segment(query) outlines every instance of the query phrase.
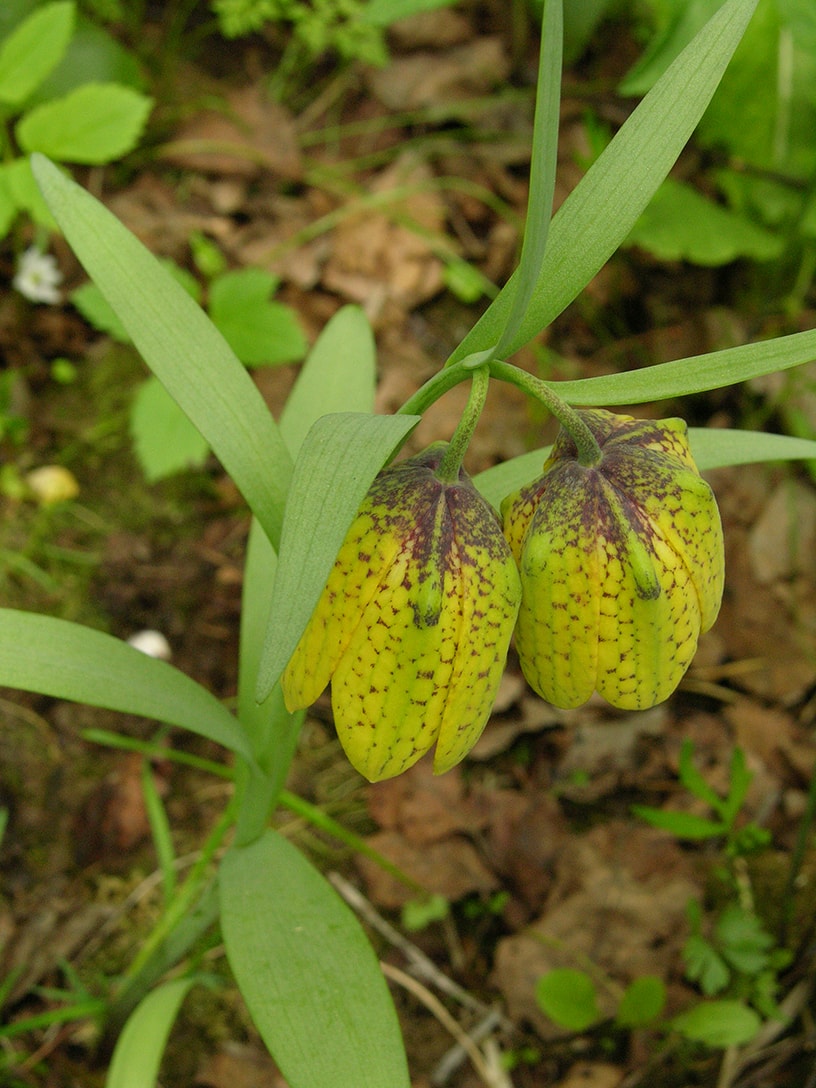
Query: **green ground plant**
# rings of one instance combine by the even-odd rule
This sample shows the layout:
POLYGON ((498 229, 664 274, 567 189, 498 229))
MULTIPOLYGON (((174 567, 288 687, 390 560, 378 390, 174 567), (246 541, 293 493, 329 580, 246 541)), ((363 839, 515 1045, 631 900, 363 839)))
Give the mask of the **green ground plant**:
MULTIPOLYGON (((291 707, 313 667, 334 674, 337 701, 345 662, 296 654, 303 637, 320 638, 315 609, 329 610, 325 631, 338 622, 344 637, 372 556, 359 553, 334 618, 323 594, 343 567, 337 556, 354 534, 377 551, 395 531, 374 499, 418 467, 418 496, 445 494, 464 511, 465 525, 487 535, 467 540, 467 563, 454 563, 443 534, 429 532, 432 561, 408 564, 409 600, 387 597, 394 614, 383 623, 393 664, 384 693, 365 688, 366 677, 349 679, 349 697, 381 704, 369 746, 354 737, 354 759, 375 777, 398 771, 436 741, 439 767, 462 759, 487 714, 499 671, 484 623, 495 603, 502 607, 502 637, 508 639, 528 571, 522 562, 519 590, 489 509, 537 476, 550 451, 536 450, 467 481, 459 471, 490 381, 510 381, 544 404, 563 426, 548 472, 576 473, 583 489, 598 481, 601 466, 635 467, 648 506, 653 485, 671 499, 668 519, 655 513, 646 533, 613 500, 607 525, 583 517, 580 532, 613 548, 625 583, 604 620, 627 627, 630 660, 648 664, 631 678, 617 670, 614 696, 643 706, 662 694, 679 634, 669 619, 697 615, 679 646, 688 657, 703 621, 693 602, 698 588, 716 613, 723 569, 716 548, 718 517, 696 468, 815 456, 816 443, 781 435, 686 428, 676 419, 648 426, 594 408, 682 397, 799 365, 816 355, 816 332, 805 332, 630 372, 576 381, 542 382, 505 361, 567 307, 626 237, 681 151, 705 109, 754 11, 755 0, 727 0, 661 77, 552 219, 561 72, 562 10, 559 0, 545 3, 528 220, 518 269, 439 372, 393 416, 374 415, 375 356, 372 332, 358 308, 341 309, 311 350, 279 421, 273 420, 244 365, 186 290, 111 213, 40 154, 33 157, 34 175, 64 235, 153 373, 207 440, 254 514, 245 566, 236 713, 183 673, 100 631, 35 613, 0 609, 0 684, 145 717, 222 745, 235 759, 235 789, 193 868, 182 881, 172 874, 166 822, 154 798, 151 818, 165 880, 165 909, 134 961, 90 1013, 103 1039, 115 1043, 108 1088, 153 1084, 167 1037, 182 1001, 203 976, 191 951, 218 924, 231 970, 256 1026, 292 1088, 406 1088, 411 1081, 394 1008, 376 957, 356 918, 302 852, 269 823, 282 793, 305 712, 291 707), (479 705, 451 709, 420 662, 437 646, 438 627, 465 621, 479 634, 473 659, 453 659, 463 676, 476 667, 480 680, 479 705), (471 383, 471 399, 449 443, 383 471, 429 406, 459 382, 471 383), (405 738, 399 721, 416 730, 416 705, 441 699, 447 715, 441 735, 405 738), (443 578, 474 570, 490 607, 474 607, 471 582, 453 606, 443 578), (616 443, 621 432, 643 438, 638 458, 616 443), (648 542, 664 533, 668 542, 657 559, 648 542), (684 555, 695 581, 683 583, 678 564, 684 555), (496 599, 498 554, 504 591, 496 599)), ((526 638, 548 637, 548 613, 527 601, 528 625, 526 638)), ((565 700, 586 697, 570 674, 554 678, 565 700)), ((558 616, 559 655, 578 643, 558 616)), ((643 993, 621 1004, 629 1018, 642 1015, 643 993)), ((593 607, 575 597, 576 620, 586 626, 593 607)), ((467 703, 468 687, 458 674, 449 683, 467 703)), ((580 553, 566 542, 556 556, 571 561, 580 553)), ((414 509, 401 486, 394 492, 409 516, 414 509)))
MULTIPOLYGON (((613 1028, 649 1026, 665 1034, 678 1033, 687 1041, 721 1049, 739 1046, 754 1038, 767 1020, 781 1018, 778 1000, 781 972, 792 963, 792 954, 768 929, 756 910, 753 894, 741 861, 771 845, 768 831, 740 818, 752 777, 740 748, 732 753, 727 794, 722 798, 695 766, 692 742, 685 740, 681 748, 678 779, 691 796, 711 809, 712 816, 640 805, 632 806, 633 813, 653 826, 689 842, 709 841, 718 845, 722 862, 717 878, 726 891, 726 901, 707 919, 700 903, 692 899, 687 907, 690 934, 683 948, 686 980, 698 986, 703 999, 668 1021, 662 1018, 666 994, 662 981, 646 976, 635 979, 619 997, 613 1028)), ((559 1026, 571 1031, 583 1031, 603 1024, 595 978, 589 971, 569 968, 550 971, 539 980, 536 996, 542 1011, 559 1026)), ((604 989, 615 993, 616 985, 603 978, 604 989)))
MULTIPOLYGON (((761 265, 758 285, 763 295, 799 311, 816 269, 816 150, 812 137, 816 120, 816 11, 809 0, 795 0, 781 5, 774 0, 760 0, 755 16, 695 134, 696 145, 706 153, 707 165, 702 174, 706 192, 678 178, 664 181, 628 239, 664 260, 682 260, 716 267, 743 257, 761 265), (760 97, 751 91, 757 85, 767 89, 760 97)), ((653 34, 643 55, 618 88, 624 95, 644 95, 718 6, 717 0, 653 0, 645 5, 653 20, 653 34)))
MULTIPOLYGON (((281 365, 300 361, 306 353, 307 343, 295 313, 290 307, 273 299, 279 280, 261 268, 227 269, 220 251, 202 235, 191 239, 194 264, 206 281, 204 290, 197 278, 170 260, 163 264, 198 304, 205 304, 210 319, 242 363, 249 367, 281 365)), ((136 387, 130 413, 130 429, 135 453, 147 481, 153 483, 177 472, 203 465, 210 453, 210 445, 156 378, 152 376, 136 387)), ((128 332, 95 283, 87 283, 71 292, 71 301, 90 324, 123 345, 133 343, 128 332)))
POLYGON ((4 237, 20 215, 49 230, 56 224, 31 174, 29 157, 32 152, 41 152, 57 163, 103 165, 120 158, 136 146, 152 106, 152 100, 142 93, 138 67, 134 59, 97 25, 78 17, 74 0, 37 3, 30 0, 7 0, 0 13, 0 103, 2 163, 0 167, 0 237, 4 237))

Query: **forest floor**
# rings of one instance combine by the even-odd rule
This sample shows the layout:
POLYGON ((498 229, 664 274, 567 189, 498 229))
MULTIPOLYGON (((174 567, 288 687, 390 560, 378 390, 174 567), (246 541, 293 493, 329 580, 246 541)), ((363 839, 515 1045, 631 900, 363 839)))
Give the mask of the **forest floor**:
MULTIPOLYGON (((367 842, 450 908, 442 919, 425 905, 425 924, 409 931, 400 919, 423 916, 416 890, 291 814, 276 819, 353 900, 383 960, 406 972, 420 952, 433 964, 416 991, 392 981, 415 1087, 608 1088, 814 1084, 815 1034, 811 1015, 816 859, 808 839, 796 856, 816 755, 816 491, 804 467, 753 466, 710 473, 726 528, 727 580, 722 612, 675 696, 649 712, 622 714, 595 700, 576 711, 556 711, 529 691, 512 654, 491 722, 464 764, 435 779, 426 760, 398 779, 369 787, 345 762, 323 699, 308 718, 289 785, 367 842), (773 944, 794 954, 775 980, 788 1019, 768 1018, 754 1043, 726 1051, 687 1044, 660 1025, 631 1029, 613 1021, 620 995, 634 979, 656 975, 667 987, 662 1023, 703 999, 682 958, 694 900, 702 906, 702 933, 713 940, 728 907, 751 905, 773 944), (726 795, 736 749, 753 775, 738 822, 767 829, 770 846, 728 862, 722 839, 689 843, 652 827, 632 813, 633 803, 711 816, 678 780, 683 741, 692 741, 695 765, 717 793, 726 795), (539 978, 564 966, 586 971, 597 981, 600 1020, 585 1031, 565 1031, 544 1015, 535 997, 539 978), (468 1031, 480 1054, 440 1066, 468 1031)), ((294 308, 310 341, 346 302, 362 305, 375 328, 379 355, 378 411, 392 412, 436 370, 466 332, 486 301, 462 302, 447 286, 461 259, 500 285, 513 269, 527 194, 534 55, 513 61, 506 29, 439 11, 395 34, 389 68, 335 76, 303 107, 269 106, 260 89, 269 58, 262 45, 236 51, 228 66, 179 65, 174 94, 188 104, 224 99, 235 115, 191 109, 119 181, 93 170, 80 177, 155 252, 190 266, 190 236, 199 231, 218 244, 232 267, 261 266, 281 277, 277 298, 294 308)), ((25 446, 2 451, 21 473, 51 462, 67 466, 80 485, 75 500, 47 508, 25 498, 0 497, 0 598, 3 603, 85 622, 125 638, 152 628, 169 639, 173 663, 226 701, 234 698, 243 553, 249 521, 244 503, 217 463, 148 485, 128 438, 128 404, 145 370, 132 351, 93 331, 70 304, 34 307, 5 287, 0 290, 0 341, 5 367, 20 371, 18 409, 29 425, 25 446), (74 360, 77 380, 62 386, 50 377, 52 361, 74 360)), ((142 785, 142 757, 89 741, 91 728, 151 739, 156 724, 6 690, 0 693, 0 803, 10 814, 0 859, 0 978, 9 979, 3 1014, 13 1020, 45 1010, 74 970, 90 989, 126 965, 161 907, 142 785)), ((738 265, 713 270, 658 263, 642 252, 624 250, 518 362, 547 377, 588 377, 814 326, 812 311, 784 318, 760 311, 755 270, 738 265)), ((167 1088, 282 1085, 228 979, 220 988, 193 991, 173 1035, 160 1082, 167 1088)), ((609 31, 565 81, 557 203, 573 188, 590 154, 589 116, 617 126, 633 106, 613 90, 637 52, 624 28, 609 31)), ((0 1083, 60 1088, 104 1083, 87 1022, 70 1022, 6 1041, 17 1056, 0 1083)), ((230 783, 161 759, 151 769, 169 815, 177 856, 189 865, 229 795, 230 783)), ((551 422, 535 417, 516 390, 493 390, 466 464, 473 473, 553 439, 551 422)), ((638 407, 638 414, 685 417, 696 426, 774 426, 774 383, 769 380, 691 399, 638 407)), ((452 433, 465 395, 457 388, 434 407, 410 438, 411 451, 452 433)), ((252 371, 272 411, 278 414, 298 368, 286 366, 252 371)), ((65 244, 56 245, 68 292, 84 280, 65 244)), ((165 742, 217 760, 217 748, 170 732, 165 742)), ((735 975, 725 996, 750 996, 757 970, 735 975)), ((223 948, 209 950, 210 968, 227 979, 223 948)), ((682 165, 693 176, 693 149, 682 165)))

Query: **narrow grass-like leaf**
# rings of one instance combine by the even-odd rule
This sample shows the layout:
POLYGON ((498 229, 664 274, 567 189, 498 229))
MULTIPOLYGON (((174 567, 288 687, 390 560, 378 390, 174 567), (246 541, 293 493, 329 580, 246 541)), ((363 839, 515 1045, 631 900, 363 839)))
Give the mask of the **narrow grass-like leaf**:
POLYGON ((652 826, 669 832, 679 838, 693 840, 703 840, 726 835, 728 828, 722 821, 717 821, 687 812, 653 808, 649 806, 633 805, 631 809, 632 814, 638 816, 652 826))
POLYGON ((176 885, 175 857, 170 826, 166 811, 158 790, 149 760, 143 760, 141 780, 146 812, 148 819, 159 866, 162 876, 163 895, 165 907, 171 901, 176 885))
MULTIPOLYGON (((701 471, 732 465, 777 461, 816 459, 816 441, 783 435, 733 429, 689 428, 689 440, 696 464, 701 471)), ((502 499, 540 475, 551 448, 545 447, 524 454, 479 473, 474 478, 474 484, 483 496, 494 508, 499 509, 502 499)))
POLYGON ((683 739, 679 759, 679 779, 686 789, 699 799, 703 801, 724 820, 724 815, 722 810, 723 800, 699 771, 694 760, 694 743, 688 738, 683 739))
POLYGON ((265 528, 274 545, 278 543, 292 459, 252 379, 205 314, 152 254, 100 203, 64 175, 43 156, 34 155, 32 164, 38 183, 68 242, 123 324, 142 357, 207 440, 265 528))
POLYGON ((246 551, 241 619, 238 694, 238 717, 249 738, 254 757, 254 764, 239 760, 236 765, 236 795, 239 799, 236 839, 237 845, 245 845, 255 840, 267 825, 270 813, 285 782, 304 716, 303 711, 292 715, 285 707, 279 685, 274 687, 269 697, 262 703, 257 702, 255 696, 265 636, 270 624, 270 603, 277 565, 277 555, 257 519, 253 519, 246 551))
POLYGON ((408 1071, 395 1011, 374 952, 352 912, 291 842, 269 830, 250 846, 232 849, 223 860, 220 873, 221 925, 230 965, 257 1028, 291 1088, 409 1088, 408 1071))
POLYGON ((149 718, 188 729, 248 757, 250 752, 238 722, 207 690, 171 665, 143 654, 123 641, 106 634, 65 620, 11 609, 0 609, 0 685, 15 688, 149 718))
POLYGON ((549 383, 557 394, 572 404, 590 406, 632 404, 684 396, 739 383, 762 375, 793 368, 816 359, 816 329, 653 365, 636 370, 584 379, 549 383))
POLYGON ((376 473, 420 419, 411 415, 378 416, 359 413, 340 413, 322 416, 311 428, 298 454, 285 516, 267 635, 260 670, 257 699, 267 698, 290 658, 316 606, 344 538, 376 473))
POLYGON ((116 1045, 106 1081, 106 1088, 155 1088, 162 1058, 168 1037, 182 1002, 196 979, 182 978, 168 981, 146 996, 130 1016, 116 1045))
POLYGON ((320 334, 300 372, 281 415, 280 430, 293 456, 297 453, 304 438, 315 421, 323 414, 345 412, 373 412, 376 380, 376 351, 371 325, 360 307, 348 305, 340 309, 331 319, 320 334))
MULTIPOLYGON (((563 311, 625 239, 685 145, 708 104, 754 10, 757 0, 728 0, 673 63, 646 96, 560 208, 552 222, 534 296, 522 326, 507 347, 509 353, 521 347, 563 311)), ((449 364, 469 355, 492 347, 498 340, 510 312, 519 276, 516 272, 449 360, 449 364)))
MULTIPOLYGON (((250 738, 258 769, 238 764, 238 789, 243 791, 236 838, 241 845, 252 841, 264 829, 270 809, 283 786, 304 713, 288 714, 278 686, 262 704, 256 703, 255 694, 265 634, 270 622, 270 603, 278 558, 258 522, 254 520, 248 541, 242 603, 238 703, 238 715, 250 738)), ((302 367, 280 418, 280 431, 292 455, 296 455, 311 426, 324 414, 345 411, 370 412, 373 408, 376 377, 375 347, 370 325, 361 309, 350 306, 342 308, 327 324, 302 367)))
POLYGON ((538 281, 538 276, 544 257, 552 212, 557 160, 563 36, 563 13, 562 0, 545 0, 542 18, 541 41, 531 155, 529 198, 522 248, 510 312, 496 347, 496 357, 502 358, 523 323, 538 281))

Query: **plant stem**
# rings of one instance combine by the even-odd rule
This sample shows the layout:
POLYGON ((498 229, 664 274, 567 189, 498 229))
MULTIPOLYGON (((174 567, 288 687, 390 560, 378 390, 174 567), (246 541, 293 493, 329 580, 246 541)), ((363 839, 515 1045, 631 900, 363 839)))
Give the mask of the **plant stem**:
POLYGON ((528 395, 542 402, 574 441, 577 447, 579 463, 586 467, 597 465, 602 459, 601 449, 594 435, 578 411, 556 394, 550 385, 519 368, 505 362, 495 360, 489 363, 490 376, 515 385, 528 395))
POLYGON ((398 414, 421 415, 445 393, 467 378, 472 374, 472 369, 460 363, 438 372, 431 378, 398 409, 398 414))
MULTIPOLYGON (((577 448, 579 462, 586 467, 597 465, 602 459, 601 449, 594 435, 579 412, 554 392, 550 384, 507 362, 491 358, 492 350, 463 359, 449 367, 438 372, 402 405, 397 413, 422 415, 434 402, 460 382, 485 370, 491 377, 514 385, 544 405, 573 439, 577 448)), ((475 421, 466 437, 469 441, 475 421)), ((470 410, 469 404, 463 423, 470 410)))
POLYGON ((472 372, 472 383, 467 405, 443 456, 436 473, 438 479, 446 483, 452 483, 457 480, 463 459, 484 407, 490 379, 488 366, 483 366, 472 372))

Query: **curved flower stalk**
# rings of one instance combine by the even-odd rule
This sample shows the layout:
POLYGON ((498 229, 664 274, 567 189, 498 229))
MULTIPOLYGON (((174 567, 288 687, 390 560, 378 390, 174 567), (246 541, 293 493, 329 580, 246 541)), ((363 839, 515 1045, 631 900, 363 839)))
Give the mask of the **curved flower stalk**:
POLYGON ((402 773, 435 745, 434 771, 441 774, 459 762, 475 743, 486 724, 500 680, 521 597, 518 572, 496 516, 461 469, 455 482, 443 482, 436 474, 446 447, 441 443, 378 474, 346 538, 317 607, 282 678, 283 696, 290 711, 309 706, 331 680, 333 709, 338 736, 352 764, 372 782, 402 773))
POLYGON ((520 568, 523 594, 515 639, 525 677, 535 690, 554 705, 566 708, 581 705, 597 690, 610 704, 623 709, 645 709, 667 698, 681 680, 695 652, 700 633, 709 629, 717 617, 723 592, 724 564, 722 528, 714 495, 694 465, 683 420, 644 421, 599 410, 580 411, 600 446, 600 460, 582 465, 573 439, 562 429, 540 478, 506 499, 502 505, 505 533, 520 568))

